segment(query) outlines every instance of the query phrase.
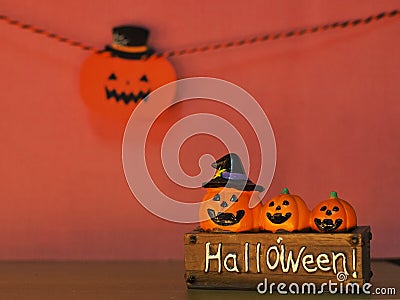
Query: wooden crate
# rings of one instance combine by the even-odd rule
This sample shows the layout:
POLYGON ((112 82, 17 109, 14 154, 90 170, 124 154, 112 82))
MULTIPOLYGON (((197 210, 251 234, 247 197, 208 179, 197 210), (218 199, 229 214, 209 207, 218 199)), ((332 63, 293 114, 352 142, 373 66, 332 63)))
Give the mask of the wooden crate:
POLYGON ((370 241, 372 237, 369 226, 360 226, 347 233, 239 233, 212 233, 197 231, 186 233, 184 238, 185 256, 185 278, 188 288, 209 289, 256 289, 259 283, 267 279, 269 283, 315 283, 317 286, 330 280, 338 283, 338 273, 346 278, 342 283, 357 283, 361 284, 369 281, 372 274, 370 270, 370 241))

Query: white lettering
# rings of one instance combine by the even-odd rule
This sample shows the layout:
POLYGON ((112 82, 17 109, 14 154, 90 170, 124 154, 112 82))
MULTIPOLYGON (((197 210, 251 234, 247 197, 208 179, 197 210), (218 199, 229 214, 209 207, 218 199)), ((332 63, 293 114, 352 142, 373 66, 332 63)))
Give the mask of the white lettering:
POLYGON ((260 267, 260 253, 261 243, 257 243, 256 250, 256 256, 257 272, 259 273, 261 272, 260 267))
POLYGON ((235 272, 239 273, 239 271, 237 265, 237 254, 235 253, 231 253, 227 254, 224 260, 224 266, 227 271, 231 272, 235 272), (233 266, 231 267, 228 266, 228 263, 229 259, 232 259, 233 263, 233 266))
POLYGON ((328 264, 330 261, 328 255, 324 253, 322 253, 318 255, 316 261, 318 268, 322 270, 323 271, 328 271, 332 268, 329 266, 324 266, 321 264, 328 264))
POLYGON ((267 265, 270 270, 273 270, 278 267, 279 261, 279 251, 277 246, 270 246, 266 254, 266 261, 267 265), (275 251, 276 255, 276 258, 274 264, 272 265, 270 261, 270 253, 271 251, 275 251))
POLYGON ((317 271, 317 267, 310 268, 306 265, 313 264, 314 262, 314 258, 312 254, 308 254, 303 257, 302 262, 303 267, 306 271, 310 273, 315 272, 317 271))
POLYGON ((356 250, 354 247, 352 250, 352 261, 353 271, 352 276, 353 278, 357 278, 356 263, 356 250))
POLYGON ((346 257, 344 253, 340 252, 336 253, 333 251, 332 252, 332 263, 334 274, 337 274, 337 261, 341 256, 342 260, 343 272, 347 275, 349 274, 346 267, 346 257))
POLYGON ((245 247, 244 260, 245 268, 244 272, 248 272, 249 270, 249 243, 247 242, 245 243, 245 247))
POLYGON ((221 256, 221 249, 222 243, 219 243, 218 245, 218 249, 216 254, 211 254, 210 251, 210 242, 207 242, 205 245, 206 249, 205 266, 205 272, 208 272, 209 270, 210 260, 213 259, 217 259, 218 261, 218 273, 221 273, 222 269, 221 256))
POLYGON ((277 285, 277 290, 279 294, 287 294, 287 291, 285 290, 286 284, 282 282, 277 285))
POLYGON ((285 267, 284 250, 284 245, 281 245, 281 249, 283 248, 282 253, 281 251, 280 259, 282 267, 283 272, 287 273, 290 269, 290 264, 293 272, 296 273, 298 269, 301 256, 302 256, 302 254, 306 248, 305 246, 301 247, 301 248, 297 256, 297 258, 295 262, 293 259, 293 251, 291 250, 288 252, 287 263, 285 267))
POLYGON ((267 278, 266 279, 265 277, 264 282, 260 282, 257 286, 257 289, 258 293, 263 294, 265 294, 267 291, 268 287, 267 278), (263 290, 262 288, 263 286, 263 290))

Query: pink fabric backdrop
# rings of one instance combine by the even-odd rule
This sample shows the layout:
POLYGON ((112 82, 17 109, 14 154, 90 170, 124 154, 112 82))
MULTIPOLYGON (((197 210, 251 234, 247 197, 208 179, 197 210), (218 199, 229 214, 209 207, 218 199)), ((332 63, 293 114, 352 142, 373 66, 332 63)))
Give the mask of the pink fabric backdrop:
MULTIPOLYGON (((312 206, 327 196, 330 190, 335 190, 354 205, 359 217, 359 224, 372 226, 374 237, 371 248, 373 257, 400 257, 398 233, 400 203, 399 170, 400 138, 399 134, 400 22, 397 18, 357 28, 333 31, 239 48, 171 58, 179 77, 206 76, 221 78, 241 86, 255 97, 268 115, 276 136, 278 157, 275 178, 266 197, 276 195, 284 185, 300 195, 312 206)), ((14 27, 1 23, 0 87, 2 92, 0 107, 1 160, 0 259, 174 259, 183 257, 183 234, 195 226, 175 224, 157 218, 140 206, 131 194, 124 177, 121 162, 121 141, 101 138, 94 133, 89 122, 87 108, 80 97, 78 84, 80 67, 88 53, 14 27)), ((268 32, 274 32, 365 16, 400 7, 398 1, 253 1, 164 1, 100 0, 96 1, 2 0, 2 13, 60 34, 100 47, 111 42, 111 27, 122 24, 140 24, 151 29, 150 44, 161 51, 231 40, 268 32)), ((225 154, 222 145, 204 136, 188 141, 181 150, 187 173, 198 173, 198 157, 208 151, 217 157, 225 154), (215 142, 212 150, 206 147, 205 142, 215 142)), ((183 190, 168 184, 169 191, 191 200, 201 200, 204 190, 183 190)), ((196 106, 182 105, 180 112, 184 114, 195 110, 196 106)))

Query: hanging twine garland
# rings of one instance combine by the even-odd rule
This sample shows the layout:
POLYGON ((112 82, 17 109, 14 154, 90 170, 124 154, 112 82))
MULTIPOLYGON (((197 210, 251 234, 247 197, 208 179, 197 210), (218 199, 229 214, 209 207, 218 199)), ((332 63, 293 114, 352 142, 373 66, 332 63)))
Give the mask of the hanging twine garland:
MULTIPOLYGON (((338 29, 342 29, 361 25, 365 25, 387 18, 395 17, 400 15, 400 11, 396 9, 389 12, 384 12, 366 17, 327 24, 319 26, 295 30, 273 34, 267 34, 229 42, 212 44, 199 47, 189 48, 180 50, 168 51, 152 54, 152 56, 165 58, 185 55, 205 52, 236 47, 287 38, 331 30, 338 29)), ((43 35, 47 37, 74 47, 78 47, 86 51, 91 51, 97 53, 101 53, 105 51, 88 45, 84 43, 67 38, 32 25, 24 23, 18 20, 12 19, 4 15, 0 15, 0 20, 7 23, 32 32, 38 34, 43 35)))

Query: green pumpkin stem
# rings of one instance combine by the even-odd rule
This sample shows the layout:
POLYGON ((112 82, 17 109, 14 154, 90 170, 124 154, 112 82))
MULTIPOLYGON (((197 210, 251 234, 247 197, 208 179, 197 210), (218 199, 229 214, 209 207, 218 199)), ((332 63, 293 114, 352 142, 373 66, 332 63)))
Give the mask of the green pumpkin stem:
POLYGON ((331 192, 330 193, 330 198, 335 199, 339 198, 338 197, 337 192, 333 191, 331 192))
POLYGON ((284 187, 281 193, 282 194, 290 194, 288 188, 285 187, 285 189, 284 187))

